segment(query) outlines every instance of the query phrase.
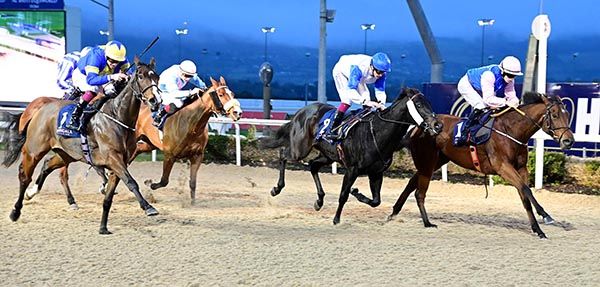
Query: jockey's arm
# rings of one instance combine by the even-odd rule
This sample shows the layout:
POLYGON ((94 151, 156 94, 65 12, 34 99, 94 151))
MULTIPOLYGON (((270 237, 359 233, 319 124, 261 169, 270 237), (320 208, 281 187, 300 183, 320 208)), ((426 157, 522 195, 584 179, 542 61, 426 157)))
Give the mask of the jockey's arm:
POLYGON ((385 105, 387 97, 387 95, 385 91, 385 81, 387 74, 385 74, 382 76, 374 82, 374 84, 375 96, 378 102, 385 105))
POLYGON ((177 81, 178 80, 174 79, 173 80, 169 80, 167 81, 161 82, 159 86, 162 91, 170 96, 170 97, 175 98, 182 98, 186 97, 190 95, 191 91, 187 90, 180 90, 179 86, 177 85, 177 81))
POLYGON ((514 81, 510 82, 512 83, 507 84, 504 91, 506 101, 506 105, 513 107, 517 107, 518 106, 520 101, 518 97, 517 98, 516 93, 514 85, 514 81))
POLYGON ((353 64, 350 69, 350 73, 348 77, 348 85, 346 91, 346 96, 353 102, 362 105, 366 102, 370 100, 369 94, 364 95, 358 92, 358 88, 360 84, 360 81, 362 77, 362 73, 359 67, 353 64))
POLYGON ((88 85, 97 86, 106 84, 110 80, 109 75, 99 75, 100 70, 97 66, 89 65, 85 67, 86 75, 86 81, 88 85))
POLYGON ((506 99, 495 96, 494 86, 495 78, 494 74, 490 71, 487 71, 482 74, 481 79, 481 84, 482 98, 485 105, 492 108, 497 108, 502 107, 506 105, 506 99))

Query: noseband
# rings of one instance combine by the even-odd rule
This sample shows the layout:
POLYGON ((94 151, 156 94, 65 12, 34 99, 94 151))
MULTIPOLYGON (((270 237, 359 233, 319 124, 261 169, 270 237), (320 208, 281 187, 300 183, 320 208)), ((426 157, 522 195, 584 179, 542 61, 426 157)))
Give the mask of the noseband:
POLYGON ((209 94, 216 110, 220 115, 226 116, 230 110, 234 108, 235 106, 239 106, 239 102, 235 99, 230 99, 224 106, 219 97, 217 93, 217 90, 222 89, 226 89, 227 91, 228 87, 226 86, 219 86, 213 91, 209 92, 209 94))

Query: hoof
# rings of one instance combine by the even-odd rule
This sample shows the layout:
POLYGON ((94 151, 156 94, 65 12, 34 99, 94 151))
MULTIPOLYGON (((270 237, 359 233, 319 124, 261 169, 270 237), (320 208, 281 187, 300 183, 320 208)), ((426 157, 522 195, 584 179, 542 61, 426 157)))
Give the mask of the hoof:
POLYGON ((430 223, 423 225, 427 228, 435 228, 439 227, 435 224, 430 223))
POLYGON ((386 219, 387 222, 394 220, 395 216, 396 215, 391 214, 387 216, 386 219))
POLYGON ((197 203, 195 198, 192 198, 190 204, 193 206, 197 204, 195 203, 197 203))
POLYGON ((150 206, 145 210, 146 215, 149 216, 155 216, 159 214, 159 213, 154 207, 150 206))
POLYGON ((100 186, 98 190, 98 192, 104 195, 105 195, 106 191, 106 187, 104 184, 100 186))
POLYGON ((554 219, 550 216, 549 215, 543 218, 544 224, 549 225, 553 224, 555 223, 554 219))
POLYGON ((340 223, 340 219, 336 217, 336 218, 333 219, 333 224, 336 225, 340 223))
POLYGON ((32 199, 39 191, 36 186, 32 187, 29 187, 31 188, 27 189, 24 195, 24 199, 28 201, 32 199))
POLYGON ((111 232, 106 228, 100 228, 99 233, 99 234, 104 235, 109 235, 113 233, 111 232))
POLYGON ((13 209, 10 214, 9 217, 12 220, 10 221, 16 222, 19 218, 21 214, 21 212, 14 209, 13 209))
POLYGON ((547 240, 548 239, 544 233, 542 232, 538 234, 539 238, 543 240, 547 240))
POLYGON ((70 209, 73 210, 78 210, 79 208, 77 204, 75 203, 74 203, 70 205, 70 209))
POLYGON ((148 179, 144 181, 144 184, 149 187, 151 187, 152 183, 152 180, 148 179))
POLYGON ((270 193, 272 195, 270 196, 275 196, 279 194, 280 192, 281 191, 276 189, 278 188, 274 187, 273 187, 270 193))
POLYGON ((323 205, 323 203, 318 201, 319 200, 315 201, 314 206, 315 211, 320 211, 323 205))

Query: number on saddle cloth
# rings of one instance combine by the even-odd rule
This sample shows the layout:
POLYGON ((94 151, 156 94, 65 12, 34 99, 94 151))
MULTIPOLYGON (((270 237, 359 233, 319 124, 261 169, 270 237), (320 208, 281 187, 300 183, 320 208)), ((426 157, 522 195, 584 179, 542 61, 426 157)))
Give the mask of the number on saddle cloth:
POLYGON ((71 138, 80 137, 79 131, 70 129, 66 127, 71 120, 72 114, 75 108, 75 104, 69 104, 60 109, 58 113, 57 120, 57 134, 63 137, 67 138, 71 138))
POLYGON ((477 145, 482 144, 488 141, 491 136, 493 124, 496 118, 491 116, 493 111, 489 110, 479 116, 479 118, 476 122, 472 123, 470 127, 463 127, 468 119, 466 118, 461 118, 457 123, 454 128, 454 132, 453 133, 454 137, 459 137, 461 133, 467 133, 467 145, 477 145))
MULTIPOLYGON (((325 140, 331 144, 335 144, 335 142, 324 136, 331 133, 331 127, 333 123, 333 120, 337 111, 335 108, 326 112, 320 119, 318 127, 318 131, 315 136, 315 141, 325 140)), ((371 109, 364 109, 360 108, 362 109, 353 110, 348 113, 344 117, 344 119, 337 129, 341 129, 341 134, 345 135, 341 138, 344 139, 350 129, 363 118, 372 112, 371 109)))

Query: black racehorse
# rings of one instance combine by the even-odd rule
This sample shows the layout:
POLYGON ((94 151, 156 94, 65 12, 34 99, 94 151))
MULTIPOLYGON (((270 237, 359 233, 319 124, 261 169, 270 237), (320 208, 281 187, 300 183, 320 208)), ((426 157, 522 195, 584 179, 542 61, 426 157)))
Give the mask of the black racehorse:
POLYGON ((394 152, 402 147, 401 140, 406 133, 410 125, 417 125, 426 130, 432 135, 438 134, 442 128, 425 96, 418 89, 406 88, 400 94, 390 107, 380 112, 374 112, 361 119, 348 133, 346 138, 337 146, 324 141, 314 141, 318 128, 319 121, 324 114, 336 107, 327 104, 315 103, 300 109, 289 122, 282 126, 273 137, 261 139, 261 145, 266 148, 274 148, 281 147, 280 154, 280 174, 278 184, 271 191, 272 196, 279 194, 285 185, 285 167, 288 160, 300 161, 306 157, 314 147, 319 152, 318 156, 310 162, 310 170, 316 185, 318 197, 314 205, 315 210, 320 210, 323 204, 324 192, 318 174, 321 168, 334 162, 342 164, 346 169, 341 190, 337 212, 333 220, 334 225, 339 223, 343 207, 351 193, 360 201, 376 208, 380 203, 380 191, 383 179, 383 173, 389 166, 394 152), (352 186, 358 176, 367 174, 369 178, 370 186, 373 199, 368 198, 352 186))

